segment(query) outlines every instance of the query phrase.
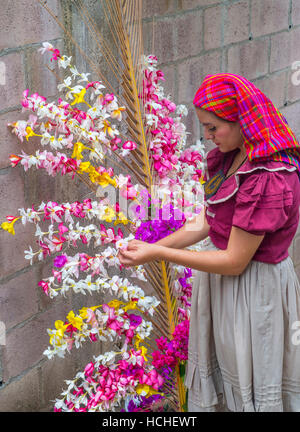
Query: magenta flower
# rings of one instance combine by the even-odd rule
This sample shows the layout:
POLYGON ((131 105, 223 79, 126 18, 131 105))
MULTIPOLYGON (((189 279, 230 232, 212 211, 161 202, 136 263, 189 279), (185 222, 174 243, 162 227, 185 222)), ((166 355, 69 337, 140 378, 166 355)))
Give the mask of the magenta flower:
POLYGON ((38 283, 38 286, 41 286, 43 290, 46 294, 47 296, 49 292, 49 287, 48 283, 42 280, 38 283))
POLYGON ((93 373, 94 369, 94 363, 91 362, 87 364, 84 370, 85 375, 89 376, 93 373))
POLYGON ((67 260, 67 256, 65 255, 59 255, 55 257, 54 262, 54 266, 58 268, 61 268, 66 264, 67 260))
POLYGON ((132 326, 136 328, 137 327, 141 324, 142 320, 142 317, 138 315, 133 314, 129 314, 128 316, 130 321, 130 326, 132 326))

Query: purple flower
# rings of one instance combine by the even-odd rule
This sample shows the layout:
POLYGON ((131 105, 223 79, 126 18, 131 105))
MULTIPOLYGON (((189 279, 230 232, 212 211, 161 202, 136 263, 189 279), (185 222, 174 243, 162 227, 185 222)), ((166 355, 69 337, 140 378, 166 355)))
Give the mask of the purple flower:
POLYGON ((138 315, 130 314, 129 315, 130 325, 136 327, 137 327, 141 324, 142 320, 142 317, 138 315))
POLYGON ((66 263, 67 262, 67 258, 66 255, 59 255, 55 257, 54 262, 54 266, 58 268, 62 268, 66 263))

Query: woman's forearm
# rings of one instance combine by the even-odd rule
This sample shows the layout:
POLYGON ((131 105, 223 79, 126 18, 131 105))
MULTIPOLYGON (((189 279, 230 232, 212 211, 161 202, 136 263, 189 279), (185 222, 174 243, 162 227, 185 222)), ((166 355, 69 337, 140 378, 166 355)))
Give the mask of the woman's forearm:
POLYGON ((226 250, 207 250, 193 251, 170 248, 163 246, 158 247, 154 255, 160 259, 166 261, 204 272, 225 275, 232 275, 236 276, 242 274, 252 259, 264 238, 264 235, 255 235, 233 226, 230 235, 226 250))
POLYGON ((168 236, 162 239, 154 244, 171 248, 182 249, 192 245, 204 239, 208 236, 209 228, 205 215, 205 210, 204 210, 192 220, 184 224, 180 229, 168 236))
POLYGON ((169 248, 167 247, 162 247, 160 253, 160 259, 167 261, 193 269, 209 273, 212 273, 224 275, 238 275, 242 272, 240 268, 230 256, 227 250, 215 250, 193 251, 169 248))

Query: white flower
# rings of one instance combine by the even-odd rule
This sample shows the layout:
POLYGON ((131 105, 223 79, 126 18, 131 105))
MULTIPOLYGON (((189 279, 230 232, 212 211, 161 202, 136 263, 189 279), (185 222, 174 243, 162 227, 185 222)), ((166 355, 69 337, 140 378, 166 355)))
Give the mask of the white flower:
POLYGON ((24 251, 25 255, 25 259, 29 259, 30 260, 30 264, 32 265, 32 261, 35 255, 35 253, 33 251, 31 246, 29 246, 29 250, 26 250, 24 251))
POLYGON ((80 75, 81 79, 77 81, 79 82, 88 81, 88 76, 91 74, 89 73, 81 73, 80 75))
POLYGON ((74 79, 76 76, 80 76, 80 74, 77 69, 76 66, 72 66, 70 69, 70 70, 72 74, 74 79))
POLYGON ((65 69, 69 66, 71 62, 72 56, 68 57, 66 56, 62 56, 58 59, 58 63, 59 67, 61 67, 65 69))
POLYGON ((116 249, 126 249, 128 244, 128 242, 126 240, 122 239, 121 239, 117 241, 115 245, 116 247, 116 249))
POLYGON ((43 42, 43 47, 37 50, 39 51, 43 54, 48 51, 52 51, 54 49, 53 45, 48 42, 43 42))
POLYGON ((57 87, 59 91, 61 91, 65 88, 71 87, 70 86, 72 82, 72 78, 69 76, 65 79, 64 79, 63 83, 59 84, 58 85, 57 87))

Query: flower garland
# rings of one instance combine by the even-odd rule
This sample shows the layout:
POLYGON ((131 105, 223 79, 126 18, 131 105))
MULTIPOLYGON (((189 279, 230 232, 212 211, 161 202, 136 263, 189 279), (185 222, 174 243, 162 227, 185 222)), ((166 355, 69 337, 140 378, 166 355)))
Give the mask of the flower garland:
MULTIPOLYGON (((188 332, 192 271, 180 266, 173 266, 175 274, 174 291, 179 302, 178 314, 179 320, 170 341, 160 338, 156 340, 158 350, 148 354, 145 340, 150 337, 155 321, 153 317, 160 302, 153 296, 146 295, 142 289, 127 279, 115 275, 108 277, 107 267, 122 268, 117 256, 119 249, 126 248, 129 241, 134 238, 152 243, 174 232, 202 209, 202 166, 203 148, 200 143, 185 150, 187 132, 181 118, 188 113, 183 105, 176 106, 165 94, 158 81, 164 80, 162 71, 157 69, 157 58, 153 56, 143 57, 144 77, 141 98, 145 109, 146 134, 150 140, 150 156, 159 182, 152 195, 140 184, 132 184, 130 175, 114 174, 114 168, 104 166, 104 161, 116 161, 110 157, 114 152, 118 157, 122 167, 130 168, 125 159, 136 147, 136 143, 123 138, 117 126, 121 121, 125 109, 114 94, 105 93, 103 84, 99 81, 89 82, 87 73, 80 73, 71 63, 72 58, 63 55, 47 41, 40 50, 42 54, 51 52, 53 60, 70 73, 57 87, 65 95, 56 102, 49 102, 41 95, 24 90, 22 103, 23 111, 31 111, 28 120, 19 120, 9 124, 21 142, 37 136, 42 146, 48 146, 51 151, 45 150, 29 155, 24 152, 9 157, 13 167, 22 166, 25 171, 31 168, 42 169, 50 176, 72 174, 72 177, 86 175, 90 182, 103 189, 110 187, 117 188, 123 201, 131 203, 132 218, 122 210, 119 202, 110 203, 108 199, 76 201, 72 203, 51 201, 27 209, 21 208, 18 216, 8 215, 0 227, 15 236, 15 222, 35 223, 38 250, 34 251, 30 245, 24 254, 31 264, 37 259, 42 260, 54 254, 52 276, 39 281, 38 285, 51 298, 65 294, 71 289, 74 293, 101 292, 116 296, 114 300, 97 306, 83 307, 78 314, 71 310, 65 320, 55 320, 54 329, 48 329, 51 344, 43 353, 50 359, 56 355, 61 357, 86 341, 121 341, 123 345, 120 352, 111 351, 94 358, 73 380, 66 381, 68 387, 55 402, 55 411, 109 411, 118 408, 134 411, 148 410, 158 403, 161 410, 168 395, 164 393, 164 385, 168 384, 174 367, 185 363, 187 355, 188 332), (79 243, 88 247, 105 247, 101 253, 91 256, 87 253, 68 254, 65 250, 70 247, 77 248, 79 243), (151 208, 156 210, 150 221, 146 220, 151 208), (122 228, 129 226, 129 235, 125 236, 122 228), (120 227, 104 226, 112 224, 120 227)), ((143 265, 124 270, 133 278, 147 282, 143 265)))

